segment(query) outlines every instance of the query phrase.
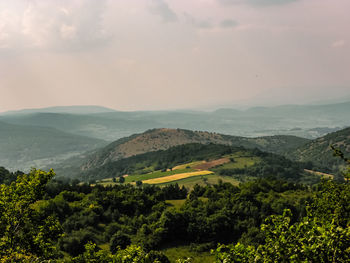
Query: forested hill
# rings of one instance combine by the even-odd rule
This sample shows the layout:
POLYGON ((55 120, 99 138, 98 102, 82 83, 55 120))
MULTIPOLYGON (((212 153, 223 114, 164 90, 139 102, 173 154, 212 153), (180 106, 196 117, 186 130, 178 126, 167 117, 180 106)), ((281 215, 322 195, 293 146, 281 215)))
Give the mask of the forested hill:
POLYGON ((334 151, 329 147, 332 145, 342 150, 345 155, 349 155, 350 151, 350 127, 336 132, 331 133, 327 135, 311 141, 286 154, 289 158, 294 160, 306 162, 306 161, 310 161, 321 168, 325 169, 327 171, 337 172, 339 169, 339 165, 341 168, 344 164, 341 159, 333 155, 334 151))
POLYGON ((96 168, 92 168, 80 171, 69 169, 65 171, 61 170, 57 170, 58 175, 69 174, 69 177, 74 177, 84 181, 101 180, 104 182, 110 181, 111 177, 124 177, 126 183, 133 183, 137 181, 141 181, 148 184, 176 183, 191 188, 191 184, 187 184, 187 178, 192 177, 191 181, 201 185, 204 174, 208 180, 204 180, 206 185, 214 181, 223 180, 232 183, 243 182, 253 180, 257 178, 277 178, 294 182, 311 182, 319 179, 304 173, 304 168, 311 168, 309 164, 296 162, 291 161, 282 156, 270 153, 263 152, 257 149, 248 150, 241 147, 235 147, 226 145, 212 144, 203 144, 193 143, 189 144, 175 146, 168 149, 145 153, 133 156, 116 161, 112 161, 96 168), (160 182, 151 180, 150 179, 163 178, 160 182))
POLYGON ((249 138, 225 135, 214 133, 199 131, 193 131, 181 129, 163 129, 157 129, 149 130, 141 134, 132 135, 132 136, 115 141, 92 155, 88 158, 82 167, 82 170, 96 168, 110 162, 115 161, 132 156, 149 152, 168 149, 174 146, 192 143, 209 144, 209 143, 226 145, 239 147, 243 147, 249 149, 257 148, 263 151, 277 153, 285 152, 307 143, 310 140, 293 136, 272 136, 253 138, 249 138))
POLYGON ((9 124, 4 122, 0 122, 0 166, 4 166, 13 170, 28 170, 33 166, 41 167, 45 165, 50 165, 56 162, 61 161, 75 155, 101 147, 107 143, 102 140, 66 133, 53 128, 32 126, 18 125, 9 124))

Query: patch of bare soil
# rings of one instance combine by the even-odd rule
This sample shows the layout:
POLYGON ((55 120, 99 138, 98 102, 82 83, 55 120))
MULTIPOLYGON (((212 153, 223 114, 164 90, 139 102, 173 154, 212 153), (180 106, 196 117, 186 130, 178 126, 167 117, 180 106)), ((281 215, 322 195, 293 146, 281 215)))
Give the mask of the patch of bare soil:
POLYGON ((194 169, 203 170, 207 170, 214 167, 230 162, 229 158, 223 158, 219 159, 203 163, 193 167, 194 169))

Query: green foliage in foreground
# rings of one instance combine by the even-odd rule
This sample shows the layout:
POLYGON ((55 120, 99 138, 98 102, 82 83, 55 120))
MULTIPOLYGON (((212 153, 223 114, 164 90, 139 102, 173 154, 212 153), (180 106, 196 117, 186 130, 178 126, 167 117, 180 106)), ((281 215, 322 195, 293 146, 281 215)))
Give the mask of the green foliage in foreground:
POLYGON ((119 249, 115 254, 108 253, 107 251, 101 250, 96 250, 96 245, 92 243, 88 243, 85 247, 85 252, 81 255, 72 259, 70 262, 73 263, 87 263, 85 262, 94 263, 92 262, 101 263, 107 263, 111 262, 116 263, 169 263, 166 257, 162 254, 158 252, 153 251, 146 253, 142 248, 138 246, 132 245, 123 250, 119 249))
MULTIPOLYGON (((177 186, 160 188, 153 186, 134 187, 130 185, 120 185, 112 187, 61 184, 57 182, 47 184, 55 173, 32 170, 28 175, 18 174, 17 179, 8 185, 0 184, 0 262, 60 262, 81 263, 85 262, 146 263, 169 263, 168 257, 154 249, 170 248, 171 244, 186 245, 194 252, 207 251, 219 242, 235 243, 231 245, 220 245, 214 252, 217 263, 247 262, 350 262, 350 184, 325 181, 313 189, 303 185, 285 181, 262 179, 237 186, 221 182, 213 186, 208 185, 203 187, 196 185, 186 198, 187 193, 177 186), (165 201, 169 199, 185 199, 184 203, 176 209, 167 206, 165 201), (98 247, 109 242, 110 250, 99 250, 98 247)), ((191 262, 185 255, 177 263, 191 262)), ((338 153, 348 163, 349 161, 338 153)))
POLYGON ((0 257, 3 262, 15 262, 24 259, 29 260, 32 258, 39 258, 46 259, 52 257, 55 252, 55 248, 52 242, 57 239, 61 232, 61 228, 57 219, 53 216, 42 217, 34 207, 36 202, 43 197, 45 191, 45 187, 48 182, 55 174, 51 171, 47 173, 39 170, 33 170, 27 175, 23 174, 18 176, 17 180, 8 185, 0 184, 0 257))
MULTIPOLYGON (((261 230, 265 238, 265 242, 255 247, 250 245, 246 246, 240 243, 228 245, 229 246, 221 245, 215 250, 216 258, 216 262, 228 263, 235 262, 312 262, 350 262, 350 185, 348 182, 344 184, 340 184, 330 181, 325 181, 320 186, 320 190, 316 193, 316 197, 312 205, 307 207, 307 215, 300 221, 292 224, 291 221, 292 212, 287 208, 282 215, 275 215, 268 217, 262 225, 261 230)), ((335 154, 339 156, 349 164, 349 160, 344 157, 340 151, 335 151, 335 154)), ((345 179, 349 177, 349 169, 344 175, 345 179)))

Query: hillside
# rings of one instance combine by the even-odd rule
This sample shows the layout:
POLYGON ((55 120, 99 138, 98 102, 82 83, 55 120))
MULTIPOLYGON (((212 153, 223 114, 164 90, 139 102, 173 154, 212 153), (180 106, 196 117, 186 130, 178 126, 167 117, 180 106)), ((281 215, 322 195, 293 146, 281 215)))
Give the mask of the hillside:
POLYGON ((332 145, 340 149, 344 152, 347 157, 350 153, 350 127, 336 132, 331 133, 325 136, 319 138, 299 147, 291 152, 286 154, 286 156, 294 160, 301 161, 310 161, 324 170, 324 171, 329 172, 329 171, 336 172, 339 170, 339 165, 341 168, 344 164, 340 158, 333 156, 333 150, 329 147, 332 145))
POLYGON ((33 167, 39 168, 45 166, 50 166, 50 165, 87 151, 92 150, 105 145, 105 141, 67 133, 52 128, 9 124, 4 122, 0 122, 0 166, 4 166, 12 170, 27 170, 33 167))
POLYGON ((214 133, 199 131, 192 131, 180 129, 155 129, 147 131, 141 134, 136 134, 129 137, 118 140, 110 144, 104 148, 91 155, 81 168, 85 170, 98 167, 110 162, 137 155, 149 152, 168 149, 175 146, 191 143, 208 144, 219 144, 237 147, 242 147, 250 149, 257 148, 263 151, 278 153, 293 149, 308 142, 309 140, 292 136, 273 136, 254 138, 249 138, 225 135, 214 133))
POLYGON ((234 184, 259 178, 273 177, 285 180, 290 180, 294 182, 309 182, 321 176, 315 176, 305 175, 304 170, 307 164, 291 161, 277 154, 268 153, 255 149, 248 150, 241 147, 235 147, 226 145, 189 143, 172 147, 166 150, 160 150, 137 155, 115 161, 111 161, 101 166, 84 170, 74 176, 85 181, 99 179, 101 184, 116 184, 116 177, 124 177, 125 183, 136 183, 136 181, 141 181, 145 184, 170 184, 175 182, 186 187, 190 188, 196 183, 202 185, 213 183, 217 183, 219 179, 225 182, 229 182, 234 184))

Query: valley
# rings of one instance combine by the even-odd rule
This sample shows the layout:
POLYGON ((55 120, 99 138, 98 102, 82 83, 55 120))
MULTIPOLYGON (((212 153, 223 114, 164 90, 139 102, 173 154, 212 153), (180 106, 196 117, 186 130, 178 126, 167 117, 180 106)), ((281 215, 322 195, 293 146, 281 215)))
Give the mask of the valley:
MULTIPOLYGON (((112 116, 118 113, 105 108, 54 108, 49 112, 29 112, 13 113, 0 117, 0 190, 1 200, 10 200, 18 190, 18 202, 28 202, 26 206, 19 209, 16 202, 7 202, 4 211, 16 220, 19 215, 31 223, 20 228, 27 233, 38 233, 51 228, 49 241, 55 249, 45 248, 46 254, 60 262, 88 262, 92 256, 98 262, 111 262, 111 258, 128 255, 137 251, 138 255, 165 263, 192 258, 190 262, 219 262, 216 258, 227 256, 222 251, 219 244, 248 244, 266 246, 278 238, 264 241, 263 224, 276 217, 309 227, 314 226, 305 223, 310 203, 317 216, 315 220, 328 220, 334 216, 332 204, 327 201, 328 195, 337 198, 332 189, 342 193, 339 207, 344 207, 341 202, 348 203, 347 181, 345 170, 348 164, 338 156, 334 156, 332 145, 348 156, 350 144, 350 128, 340 129, 321 129, 328 134, 314 139, 298 137, 290 134, 253 137, 223 134, 216 132, 163 127, 142 130, 143 124, 136 126, 139 132, 131 135, 127 123, 132 124, 131 118, 122 124, 112 116), (123 128, 127 136, 112 141, 113 133, 105 136, 116 125, 114 121, 123 128), (105 115, 93 129, 94 115, 105 115), (50 228, 35 226, 42 223, 36 218, 43 218, 50 228), (29 170, 33 165, 51 172, 29 170), (96 247, 86 255, 90 244, 96 247), (288 217, 284 214, 288 212, 293 213, 288 217), (324 215, 324 210, 333 213, 324 215), (15 170, 24 170, 27 174, 20 172, 15 170)), ((338 226, 344 226, 348 217, 342 212, 343 221, 339 220, 338 226)), ((25 233, 15 238, 22 244, 25 233)), ((244 248, 230 248, 230 252, 244 248)), ((42 242, 43 248, 49 242, 42 242)))

